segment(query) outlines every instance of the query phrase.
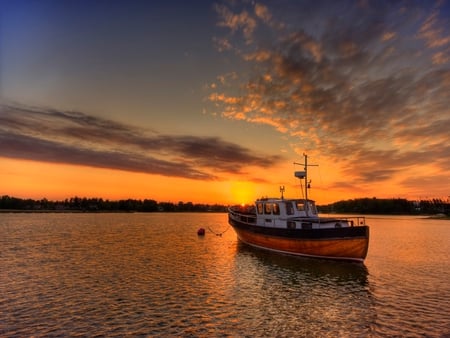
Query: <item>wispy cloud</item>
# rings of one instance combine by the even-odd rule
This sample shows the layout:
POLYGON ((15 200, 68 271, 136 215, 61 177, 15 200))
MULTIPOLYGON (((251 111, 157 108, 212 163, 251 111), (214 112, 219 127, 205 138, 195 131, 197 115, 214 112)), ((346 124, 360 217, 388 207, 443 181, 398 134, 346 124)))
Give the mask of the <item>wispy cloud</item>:
POLYGON ((0 156, 12 158, 81 165, 94 167, 115 169, 191 179, 214 180, 220 179, 227 174, 243 174, 249 166, 271 167, 280 157, 255 153, 251 150, 216 137, 200 137, 185 135, 178 136, 166 135, 113 121, 92 116, 79 112, 69 112, 4 104, 0 106, 0 156))
POLYGON ((216 82, 208 99, 225 118, 243 120, 253 123, 269 125, 292 137, 294 146, 311 152, 324 154, 352 169, 355 184, 373 181, 389 180, 411 166, 431 163, 444 173, 448 173, 450 166, 450 72, 450 28, 448 16, 441 12, 441 2, 427 8, 422 4, 381 1, 373 2, 336 2, 294 2, 293 7, 268 7, 253 2, 243 4, 246 8, 221 6, 217 12, 219 24, 230 28, 230 32, 223 37, 230 45, 227 51, 235 51, 235 56, 247 62, 251 71, 247 74, 242 74, 232 83, 216 82), (252 22, 251 31, 243 25, 223 25, 231 17, 242 18, 244 13, 247 22, 252 22), (233 94, 232 86, 239 89, 239 95, 233 94))

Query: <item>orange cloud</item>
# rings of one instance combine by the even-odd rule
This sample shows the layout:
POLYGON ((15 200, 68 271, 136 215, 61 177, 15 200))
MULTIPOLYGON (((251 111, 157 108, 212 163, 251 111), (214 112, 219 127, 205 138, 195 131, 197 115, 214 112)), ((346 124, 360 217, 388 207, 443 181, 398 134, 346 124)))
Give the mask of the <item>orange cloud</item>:
POLYGON ((384 33, 381 39, 383 41, 389 41, 395 38, 397 34, 394 32, 388 32, 384 33))
POLYGON ((238 14, 235 14, 226 7, 222 5, 216 5, 216 10, 219 15, 221 19, 218 23, 218 26, 227 27, 232 31, 236 31, 241 28, 248 43, 252 42, 251 41, 253 32, 256 26, 256 20, 250 16, 250 14, 245 10, 238 14))
POLYGON ((419 31, 419 37, 425 40, 428 47, 432 48, 441 47, 446 45, 450 43, 450 35, 445 35, 449 33, 446 33, 440 24, 439 19, 438 11, 434 10, 428 17, 421 27, 419 31))

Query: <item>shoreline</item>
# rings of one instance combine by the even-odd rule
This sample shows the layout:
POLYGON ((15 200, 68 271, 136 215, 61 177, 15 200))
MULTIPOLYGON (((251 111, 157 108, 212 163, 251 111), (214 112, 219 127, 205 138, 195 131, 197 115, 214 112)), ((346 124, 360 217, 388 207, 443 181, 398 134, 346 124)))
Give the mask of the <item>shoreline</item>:
MULTIPOLYGON (((22 213, 27 214, 38 213, 36 214, 55 213, 61 214, 66 213, 81 213, 85 214, 114 213, 227 213, 227 211, 215 211, 211 210, 205 211, 154 211, 114 210, 73 210, 65 209, 61 210, 45 209, 40 210, 12 209, 0 209, 0 214, 4 214, 11 213, 18 214, 22 213)), ((450 220, 450 216, 443 214, 430 215, 428 214, 378 214, 375 216, 417 216, 418 218, 436 220, 450 220)), ((345 215, 348 213, 333 213, 333 215, 345 215)), ((363 216, 369 216, 365 215, 361 214, 363 216)))
POLYGON ((13 213, 24 213, 29 214, 36 213, 40 214, 49 213, 56 213, 60 214, 67 213, 80 213, 89 214, 112 213, 226 213, 226 211, 213 211, 215 210, 207 211, 137 211, 115 210, 98 210, 94 211, 90 210, 54 210, 50 209, 44 210, 31 210, 9 209, 0 209, 0 214, 13 213))

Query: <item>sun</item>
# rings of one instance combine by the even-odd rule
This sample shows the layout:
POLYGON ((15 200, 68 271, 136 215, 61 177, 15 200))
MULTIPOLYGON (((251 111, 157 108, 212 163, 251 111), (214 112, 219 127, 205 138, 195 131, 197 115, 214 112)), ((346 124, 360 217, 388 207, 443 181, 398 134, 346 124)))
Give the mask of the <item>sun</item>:
POLYGON ((231 183, 231 190, 230 188, 232 200, 237 204, 249 204, 253 203, 255 196, 255 186, 253 183, 244 181, 235 181, 231 183))

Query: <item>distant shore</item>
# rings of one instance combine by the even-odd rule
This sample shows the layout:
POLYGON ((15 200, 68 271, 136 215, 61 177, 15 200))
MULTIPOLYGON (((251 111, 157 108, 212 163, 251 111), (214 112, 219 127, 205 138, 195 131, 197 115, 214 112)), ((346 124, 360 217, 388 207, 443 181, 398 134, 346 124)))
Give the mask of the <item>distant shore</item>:
MULTIPOLYGON (((17 198, 6 195, 0 197, 0 213, 100 213, 143 212, 227 212, 229 206, 221 204, 210 204, 187 202, 161 202, 151 199, 126 199, 113 201, 101 198, 74 197, 58 201, 50 201, 45 198, 38 200, 17 198)), ((363 198, 340 201, 330 204, 317 206, 319 213, 332 214, 388 215, 428 216, 433 219, 450 219, 450 200, 434 199, 411 201, 404 199, 381 199, 375 198, 363 198)))
POLYGON ((195 211, 137 211, 129 210, 131 211, 121 210, 50 210, 52 209, 44 210, 31 210, 9 209, 0 209, 0 214, 5 213, 13 213, 17 214, 24 213, 30 214, 35 213, 41 214, 50 213, 57 213, 61 214, 66 213, 93 213, 91 214, 100 213, 178 213, 190 213, 188 212, 195 213, 226 213, 226 210, 219 211, 215 210, 195 211))
MULTIPOLYGON (((127 211, 123 210, 50 210, 52 209, 44 210, 29 210, 7 209, 0 209, 0 214, 56 214, 66 214, 70 213, 81 214, 95 214, 108 213, 112 214, 117 213, 117 214, 122 213, 226 213, 228 210, 218 210, 188 211, 178 211, 174 210, 168 211, 135 211, 131 210, 127 211)), ((376 214, 379 216, 415 216, 419 218, 433 220, 450 220, 450 216, 443 214, 427 215, 429 214, 413 214, 415 215, 407 214, 376 214)), ((349 213, 332 213, 336 215, 344 214, 344 215, 349 213)))
POLYGON ((176 212, 223 212, 227 211, 228 206, 217 204, 205 204, 181 201, 177 203, 169 202, 161 202, 151 199, 134 199, 110 200, 101 198, 71 197, 73 198, 57 201, 52 201, 45 198, 38 200, 17 198, 5 195, 0 198, 0 212, 39 212, 43 213, 48 212, 64 212, 68 213, 81 212, 176 212))

